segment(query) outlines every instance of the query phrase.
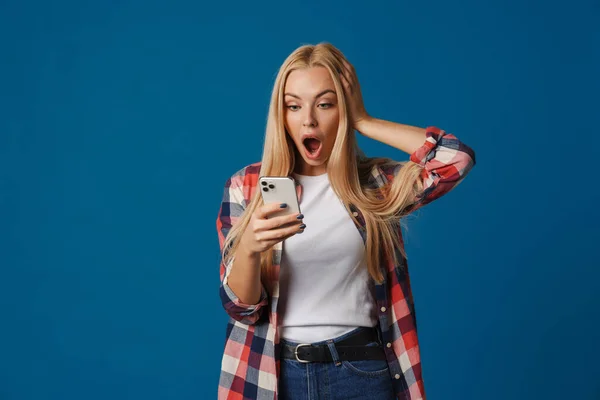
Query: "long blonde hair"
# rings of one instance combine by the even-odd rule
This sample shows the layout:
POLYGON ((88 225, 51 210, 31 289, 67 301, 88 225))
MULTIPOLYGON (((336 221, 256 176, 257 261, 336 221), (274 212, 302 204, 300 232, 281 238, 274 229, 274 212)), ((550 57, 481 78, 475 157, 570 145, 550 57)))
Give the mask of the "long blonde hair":
MULTIPOLYGON (((356 220, 350 212, 350 204, 354 205, 363 215, 366 225, 366 257, 369 275, 378 283, 383 282, 383 272, 380 266, 382 253, 397 263, 397 249, 403 248, 399 242, 400 221, 414 201, 416 193, 421 189, 419 174, 422 167, 410 161, 398 163, 386 158, 367 158, 362 156, 357 144, 350 113, 342 85, 337 71, 342 71, 344 56, 339 50, 329 43, 320 43, 316 45, 303 45, 290 54, 279 69, 273 88, 266 127, 265 139, 260 172, 260 176, 289 176, 295 170, 295 146, 284 125, 284 89, 287 78, 293 70, 319 66, 327 68, 333 80, 338 99, 340 120, 336 140, 327 165, 327 170, 331 187, 347 209, 351 217, 356 220), (364 185, 373 167, 384 164, 403 164, 392 184, 387 185, 382 188, 369 188, 364 185)), ((254 211, 264 203, 257 189, 239 220, 230 230, 223 246, 225 264, 231 260, 254 211)), ((261 271, 263 283, 267 283, 273 276, 273 248, 261 253, 261 271)))

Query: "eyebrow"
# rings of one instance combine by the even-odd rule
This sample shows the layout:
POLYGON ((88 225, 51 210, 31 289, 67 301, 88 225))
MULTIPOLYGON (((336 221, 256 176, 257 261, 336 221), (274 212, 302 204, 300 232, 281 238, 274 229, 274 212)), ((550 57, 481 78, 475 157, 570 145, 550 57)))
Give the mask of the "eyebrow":
MULTIPOLYGON (((335 94, 337 93, 333 90, 331 89, 327 89, 319 93, 314 97, 317 98, 318 98, 322 96, 327 93, 331 93, 335 94)), ((301 98, 297 95, 290 93, 285 93, 284 96, 289 96, 294 97, 298 99, 300 99, 301 98)))

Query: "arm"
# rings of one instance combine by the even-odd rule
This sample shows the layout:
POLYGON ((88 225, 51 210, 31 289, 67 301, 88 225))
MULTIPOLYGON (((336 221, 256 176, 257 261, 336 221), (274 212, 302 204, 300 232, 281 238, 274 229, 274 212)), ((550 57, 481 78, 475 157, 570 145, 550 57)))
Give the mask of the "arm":
MULTIPOLYGON (((412 210, 427 204, 449 192, 463 180, 475 164, 475 153, 470 147, 459 141, 457 137, 439 128, 432 126, 425 129, 372 118, 368 117, 356 125, 358 131, 368 137, 374 139, 408 153, 411 161, 423 167, 421 178, 423 185, 423 189, 412 210)), ((396 168, 392 171, 383 171, 388 175, 395 176, 400 168, 396 168)))
POLYGON ((413 211, 443 196, 459 185, 472 169, 476 163, 475 152, 468 146, 460 141, 456 136, 434 126, 426 128, 426 138, 423 144, 410 154, 410 160, 423 168, 421 175, 423 186, 422 190, 411 210, 413 211))
MULTIPOLYGON (((305 226, 302 222, 303 216, 297 213, 281 216, 273 216, 286 205, 274 203, 262 205, 255 210, 244 232, 240 232, 241 236, 239 245, 232 260, 226 266, 221 260, 221 298, 225 309, 230 316, 238 321, 248 324, 255 324, 260 317, 264 306, 268 304, 267 293, 261 279, 260 255, 275 245, 296 234, 303 232, 305 226)), ((225 240, 232 226, 239 222, 247 204, 247 200, 244 194, 247 190, 245 183, 247 176, 236 175, 227 181, 217 223, 220 246, 222 252, 225 240)))
POLYGON ((355 124, 355 129, 365 136, 383 143, 403 151, 408 154, 412 154, 423 145, 426 139, 426 134, 427 130, 422 128, 397 123, 370 117, 364 117, 355 124))
POLYGON ((237 294, 238 299, 243 303, 248 304, 256 304, 260 302, 262 297, 261 286, 262 288, 260 269, 260 254, 254 254, 249 252, 240 244, 236 253, 232 266, 231 271, 227 279, 226 283, 233 292, 237 294))
MULTIPOLYGON (((455 136, 435 127, 431 126, 426 129, 378 119, 371 117, 365 110, 359 83, 353 66, 345 61, 345 68, 341 74, 345 95, 348 101, 353 127, 364 136, 374 139, 398 149, 410 155, 410 160, 423 168, 421 175, 423 190, 415 201, 412 211, 446 194, 459 184, 470 171, 475 164, 475 153, 471 148, 458 140, 455 136)), ((383 171, 390 178, 396 176, 402 163, 397 166, 383 171)))
MULTIPOLYGON (((256 323, 261 316, 263 307, 268 304, 266 291, 260 280, 260 266, 255 256, 245 255, 243 250, 236 254, 232 261, 226 266, 221 260, 220 269, 221 284, 220 289, 220 296, 224 309, 233 319, 249 325, 256 323), (243 285, 244 282, 252 282, 251 285, 243 285)), ((227 181, 217 221, 217 229, 221 253, 223 249, 223 244, 231 227, 239 220, 244 211, 246 202, 244 198, 243 189, 238 183, 239 178, 233 177, 227 181)))

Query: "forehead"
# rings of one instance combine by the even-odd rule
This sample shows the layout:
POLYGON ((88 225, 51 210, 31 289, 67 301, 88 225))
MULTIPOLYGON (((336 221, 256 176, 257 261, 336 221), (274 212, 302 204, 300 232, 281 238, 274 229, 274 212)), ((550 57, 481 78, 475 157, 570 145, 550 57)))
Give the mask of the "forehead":
POLYGON ((284 89, 286 93, 292 93, 303 97, 308 96, 312 96, 326 89, 335 89, 333 80, 328 70, 323 67, 312 67, 310 68, 298 69, 291 72, 288 76, 284 89))

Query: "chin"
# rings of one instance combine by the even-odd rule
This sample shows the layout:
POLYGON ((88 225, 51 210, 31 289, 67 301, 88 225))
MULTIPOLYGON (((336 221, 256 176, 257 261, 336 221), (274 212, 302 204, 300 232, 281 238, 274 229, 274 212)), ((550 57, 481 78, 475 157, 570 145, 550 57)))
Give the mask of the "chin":
POLYGON ((316 160, 314 159, 310 159, 306 157, 302 157, 302 158, 306 164, 307 164, 314 167, 319 166, 321 166, 327 163, 328 157, 323 157, 316 160))

